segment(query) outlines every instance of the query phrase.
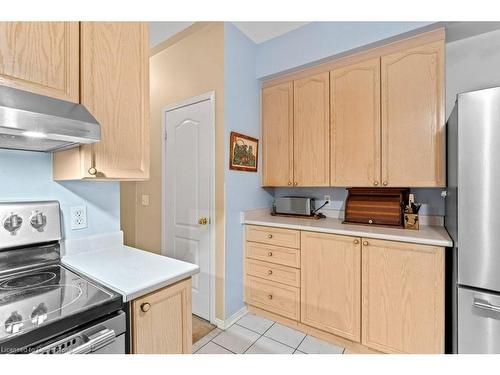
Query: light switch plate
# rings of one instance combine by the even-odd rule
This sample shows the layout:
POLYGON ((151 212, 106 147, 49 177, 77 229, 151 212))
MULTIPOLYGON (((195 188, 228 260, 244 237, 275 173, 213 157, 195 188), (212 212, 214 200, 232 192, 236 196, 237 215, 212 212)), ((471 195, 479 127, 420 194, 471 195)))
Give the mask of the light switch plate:
POLYGON ((149 206, 150 202, 150 196, 148 195, 143 194, 141 197, 142 206, 149 206))
POLYGON ((80 205, 82 206, 74 206, 70 208, 71 213, 71 229, 74 230, 83 229, 87 228, 87 210, 85 205, 80 205))

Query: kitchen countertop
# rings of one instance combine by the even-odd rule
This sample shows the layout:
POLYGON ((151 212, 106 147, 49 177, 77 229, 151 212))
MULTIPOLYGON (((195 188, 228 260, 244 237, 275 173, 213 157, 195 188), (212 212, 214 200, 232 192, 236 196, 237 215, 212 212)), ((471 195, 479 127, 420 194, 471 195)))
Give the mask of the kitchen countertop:
POLYGON ((406 229, 364 225, 346 224, 342 224, 342 219, 331 218, 327 218, 316 220, 289 217, 273 216, 268 213, 253 213, 250 215, 245 214, 244 224, 266 226, 335 234, 395 241, 445 247, 452 247, 453 243, 449 235, 444 227, 440 226, 421 225, 419 230, 410 230, 406 229))
POLYGON ((133 300, 146 294, 191 276, 199 272, 199 267, 194 264, 155 254, 123 245, 117 245, 112 247, 66 255, 61 260, 65 266, 88 277, 93 279, 123 295, 124 302, 133 300))

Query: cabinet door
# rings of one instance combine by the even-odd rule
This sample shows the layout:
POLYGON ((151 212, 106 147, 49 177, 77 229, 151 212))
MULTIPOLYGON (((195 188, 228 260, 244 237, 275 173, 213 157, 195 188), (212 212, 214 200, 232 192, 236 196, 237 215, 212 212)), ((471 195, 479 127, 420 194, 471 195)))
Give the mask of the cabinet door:
POLYGON ((97 178, 123 179, 121 180, 148 179, 149 173, 149 48, 147 23, 131 22, 82 22, 81 30, 81 101, 101 124, 101 141, 91 146, 83 146, 84 152, 91 150, 93 166, 97 169, 97 178))
POLYGON ((444 40, 432 43, 382 57, 381 65, 382 85, 382 174, 383 184, 387 186, 436 187, 445 186, 445 144, 444 109, 444 40))
POLYGON ((294 186, 329 186, 330 158, 329 100, 329 73, 325 72, 317 75, 294 81, 294 186))
POLYGON ((301 322, 308 325, 345 337, 356 342, 360 341, 360 318, 361 308, 360 293, 361 281, 360 277, 361 263, 360 255, 361 251, 360 239, 352 237, 308 232, 302 232, 301 255, 301 322))
POLYGON ((191 303, 191 278, 185 280, 135 300, 132 303, 132 336, 133 352, 137 354, 190 354, 192 350, 192 326, 191 303))
POLYGON ((74 102, 79 102, 79 22, 0 22, 0 84, 74 102))
POLYGON ((399 353, 444 353, 444 248, 371 239, 363 239, 362 260, 362 288, 363 344, 372 348, 386 352, 399 353))
POLYGON ((262 89, 262 115, 263 157, 263 167, 262 186, 287 186, 292 185, 293 181, 293 83, 290 82, 279 85, 262 89))
POLYGON ((376 58, 332 71, 330 84, 331 100, 331 173, 331 186, 380 186, 380 170, 381 166, 380 153, 380 59, 376 58))

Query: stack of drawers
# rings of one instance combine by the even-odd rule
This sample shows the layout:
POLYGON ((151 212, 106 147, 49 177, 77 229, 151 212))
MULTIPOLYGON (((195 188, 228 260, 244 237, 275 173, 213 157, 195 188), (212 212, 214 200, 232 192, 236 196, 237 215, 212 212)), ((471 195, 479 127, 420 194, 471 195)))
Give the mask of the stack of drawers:
POLYGON ((300 231, 296 230, 246 225, 246 255, 245 264, 246 284, 245 291, 246 303, 294 320, 299 320, 300 316, 300 231))

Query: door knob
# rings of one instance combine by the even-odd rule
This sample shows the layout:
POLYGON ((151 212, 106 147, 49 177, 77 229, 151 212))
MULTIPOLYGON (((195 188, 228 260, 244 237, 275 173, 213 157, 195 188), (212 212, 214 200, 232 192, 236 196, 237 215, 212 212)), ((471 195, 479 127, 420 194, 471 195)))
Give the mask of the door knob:
POLYGON ((150 303, 146 302, 147 303, 142 303, 140 306, 140 308, 142 312, 146 312, 149 311, 151 306, 150 303))
POLYGON ((203 217, 199 219, 198 223, 201 225, 207 225, 208 221, 209 220, 205 217, 203 217))

